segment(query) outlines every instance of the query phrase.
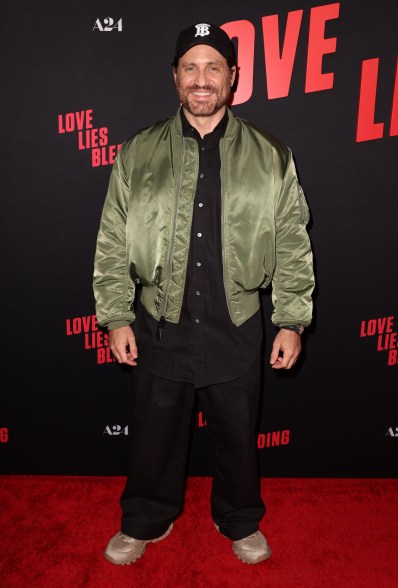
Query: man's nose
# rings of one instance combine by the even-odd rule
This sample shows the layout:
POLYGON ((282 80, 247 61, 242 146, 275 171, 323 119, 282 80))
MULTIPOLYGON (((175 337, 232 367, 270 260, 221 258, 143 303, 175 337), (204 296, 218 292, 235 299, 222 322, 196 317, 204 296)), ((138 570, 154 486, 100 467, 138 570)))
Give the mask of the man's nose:
POLYGON ((204 68, 198 68, 196 78, 196 84, 199 86, 203 86, 207 85, 207 78, 206 69, 204 68))

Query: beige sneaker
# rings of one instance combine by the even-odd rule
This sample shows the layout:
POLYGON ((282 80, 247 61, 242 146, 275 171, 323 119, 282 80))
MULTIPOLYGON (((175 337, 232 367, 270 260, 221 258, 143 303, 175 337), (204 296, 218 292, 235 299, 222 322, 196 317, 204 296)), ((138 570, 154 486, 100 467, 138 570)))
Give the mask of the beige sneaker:
POLYGON ((232 545, 232 550, 240 561, 249 564, 255 564, 265 560, 271 556, 272 552, 263 534, 259 530, 257 532, 247 537, 237 541, 234 541, 232 545))
MULTIPOLYGON (((247 537, 237 541, 233 541, 232 546, 233 551, 240 561, 249 564, 253 564, 258 563, 267 559, 272 555, 272 551, 268 545, 267 541, 263 534, 259 531, 247 537)), ((220 534, 219 526, 214 522, 215 527, 220 534)))
POLYGON ((170 533, 173 527, 173 522, 162 536, 161 536, 152 540, 139 540, 128 536, 121 532, 117 533, 109 542, 107 547, 104 552, 105 559, 116 565, 128 565, 134 562, 144 555, 147 543, 155 543, 167 537, 170 533))

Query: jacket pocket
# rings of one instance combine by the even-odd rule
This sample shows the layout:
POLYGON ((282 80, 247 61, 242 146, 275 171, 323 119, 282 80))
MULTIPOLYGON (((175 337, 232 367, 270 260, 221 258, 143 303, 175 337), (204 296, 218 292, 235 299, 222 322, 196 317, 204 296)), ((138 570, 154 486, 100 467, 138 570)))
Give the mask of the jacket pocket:
POLYGON ((269 234, 266 239, 266 249, 264 253, 263 262, 263 266, 265 274, 265 278, 263 283, 261 287, 266 287, 271 281, 274 273, 275 265, 275 261, 274 248, 271 237, 269 234))

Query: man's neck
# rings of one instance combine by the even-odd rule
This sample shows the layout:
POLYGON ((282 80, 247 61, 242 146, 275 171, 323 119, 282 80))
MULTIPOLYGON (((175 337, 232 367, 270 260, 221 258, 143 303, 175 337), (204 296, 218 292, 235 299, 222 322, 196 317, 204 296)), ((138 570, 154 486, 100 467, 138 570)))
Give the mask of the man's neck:
POLYGON ((183 109, 185 116, 188 121, 198 132, 202 138, 207 134, 211 133, 219 123, 222 119, 226 110, 225 106, 212 116, 195 116, 190 113, 185 109, 183 109))

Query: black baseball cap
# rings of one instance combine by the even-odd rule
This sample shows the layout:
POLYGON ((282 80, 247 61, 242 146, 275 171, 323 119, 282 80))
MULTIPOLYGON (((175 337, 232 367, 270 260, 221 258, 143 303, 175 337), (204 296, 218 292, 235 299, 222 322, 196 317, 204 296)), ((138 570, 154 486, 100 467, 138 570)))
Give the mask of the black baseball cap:
POLYGON ((176 46, 175 61, 183 55, 190 49, 196 45, 203 44, 210 45, 226 58, 232 60, 232 64, 236 63, 236 55, 234 45, 225 31, 216 25, 205 22, 200 22, 182 31, 178 36, 176 46))

